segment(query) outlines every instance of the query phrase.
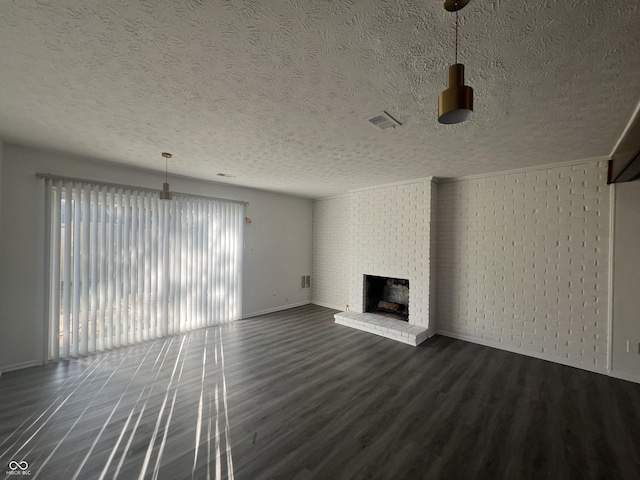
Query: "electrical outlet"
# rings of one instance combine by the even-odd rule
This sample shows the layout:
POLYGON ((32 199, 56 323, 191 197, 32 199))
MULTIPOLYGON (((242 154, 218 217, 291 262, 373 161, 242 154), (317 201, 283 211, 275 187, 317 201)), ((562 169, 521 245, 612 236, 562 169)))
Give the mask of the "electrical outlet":
POLYGON ((628 340, 627 341, 627 353, 636 354, 640 354, 640 342, 636 342, 628 340))

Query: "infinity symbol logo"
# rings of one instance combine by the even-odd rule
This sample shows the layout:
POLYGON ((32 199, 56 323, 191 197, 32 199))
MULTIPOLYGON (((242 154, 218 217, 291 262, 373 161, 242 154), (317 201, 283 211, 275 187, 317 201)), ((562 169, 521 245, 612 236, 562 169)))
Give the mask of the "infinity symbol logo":
POLYGON ((27 470, 29 465, 26 461, 16 462, 18 461, 12 461, 7 465, 10 469, 15 471, 15 470, 19 469, 23 471, 27 470))

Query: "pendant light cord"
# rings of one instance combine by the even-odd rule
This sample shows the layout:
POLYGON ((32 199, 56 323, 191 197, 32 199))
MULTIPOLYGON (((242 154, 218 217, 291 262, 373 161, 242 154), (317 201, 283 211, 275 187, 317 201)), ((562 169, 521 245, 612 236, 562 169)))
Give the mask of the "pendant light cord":
POLYGON ((455 24, 455 62, 457 65, 458 61, 458 10, 456 10, 455 15, 456 15, 455 24))
POLYGON ((168 183, 168 159, 169 158, 165 157, 165 183, 168 183))

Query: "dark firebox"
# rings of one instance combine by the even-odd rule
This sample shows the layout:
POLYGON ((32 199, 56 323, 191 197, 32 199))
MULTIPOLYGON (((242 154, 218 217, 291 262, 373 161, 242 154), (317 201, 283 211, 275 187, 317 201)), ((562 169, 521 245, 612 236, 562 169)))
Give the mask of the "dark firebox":
POLYGON ((408 321, 409 313, 409 280, 395 278, 364 275, 364 312, 380 313, 406 321, 408 321))

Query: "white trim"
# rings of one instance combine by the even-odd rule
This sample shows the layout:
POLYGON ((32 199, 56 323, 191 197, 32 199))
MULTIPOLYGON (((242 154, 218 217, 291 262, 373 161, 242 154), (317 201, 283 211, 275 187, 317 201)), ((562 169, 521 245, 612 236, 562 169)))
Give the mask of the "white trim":
POLYGON ((51 292, 52 288, 50 279, 51 277, 51 227, 51 209, 52 209, 49 183, 45 182, 45 187, 43 190, 43 195, 45 224, 44 229, 45 233, 44 238, 44 275, 42 276, 43 286, 43 315, 42 322, 44 335, 43 333, 42 355, 41 358, 44 362, 49 359, 51 354, 49 344, 52 337, 52 326, 50 316, 50 310, 51 292))
POLYGON ((611 377, 636 383, 640 383, 640 375, 628 374, 629 373, 611 371, 607 374, 611 377))
POLYGON ((591 158, 546 164, 520 168, 516 169, 500 171, 489 173, 464 176, 454 177, 438 177, 437 183, 450 183, 499 176, 521 173, 532 171, 552 169, 585 164, 590 164, 604 161, 608 161, 612 158, 609 156, 601 156, 591 158))
POLYGON ((311 303, 319 306, 336 310, 343 311, 345 310, 345 306, 340 306, 324 302, 313 300, 312 299, 311 303))
POLYGON ((605 367, 592 366, 576 363, 554 356, 542 353, 538 353, 518 348, 512 347, 499 343, 486 341, 486 340, 446 331, 440 330, 436 330, 436 334, 474 343, 489 347, 507 351, 512 353, 524 355, 551 362, 588 371, 605 375, 610 374, 605 367))
POLYGON ((0 369, 0 374, 22 369, 42 365, 38 361, 34 360, 30 360, 32 361, 23 362, 1 366, 0 369))
POLYGON ((378 185, 349 190, 350 193, 354 193, 364 191, 376 189, 396 186, 408 184, 420 183, 428 181, 432 181, 434 177, 430 176, 428 177, 424 177, 420 178, 401 181, 378 185))
POLYGON ((514 174, 540 170, 545 170, 557 168, 602 162, 606 162, 611 160, 611 155, 607 155, 553 163, 518 168, 479 174, 453 177, 445 177, 431 176, 365 187, 354 189, 350 189, 348 194, 341 194, 318 198, 311 200, 314 202, 343 198, 350 198, 352 193, 407 184, 420 183, 427 181, 431 181, 438 184, 449 183, 514 174))
POLYGON ((239 240, 238 238, 239 252, 237 260, 239 264, 237 269, 238 283, 237 296, 238 294, 237 303, 238 307, 237 318, 242 320, 243 316, 243 304, 244 290, 243 292, 244 278, 245 251, 246 225, 248 203, 243 206, 242 215, 241 226, 238 232, 239 240))
POLYGON ((241 318, 242 320, 263 315, 276 312, 293 308, 306 305, 311 304, 311 301, 305 301, 272 308, 246 314, 241 318))
POLYGON ((613 320, 614 316, 613 295, 614 267, 614 240, 615 218, 615 207, 616 189, 615 184, 610 184, 610 195, 609 243, 608 262, 608 279, 607 286, 608 290, 607 295, 608 308, 607 309, 607 333, 608 337, 607 348, 607 369, 612 370, 613 353, 613 320))
POLYGON ((618 139, 611 152, 610 156, 613 157, 614 154, 627 134, 636 117, 640 114, 640 101, 635 109, 622 133, 618 139))
POLYGON ((347 198, 351 198, 352 195, 349 193, 345 194, 343 194, 325 197, 315 198, 317 199, 312 199, 312 202, 316 202, 332 200, 337 199, 347 198))

